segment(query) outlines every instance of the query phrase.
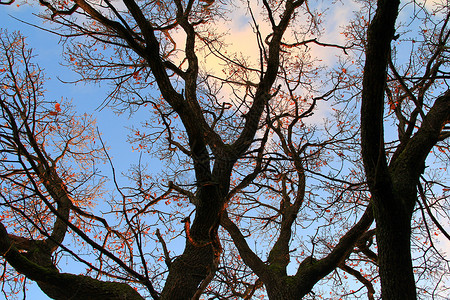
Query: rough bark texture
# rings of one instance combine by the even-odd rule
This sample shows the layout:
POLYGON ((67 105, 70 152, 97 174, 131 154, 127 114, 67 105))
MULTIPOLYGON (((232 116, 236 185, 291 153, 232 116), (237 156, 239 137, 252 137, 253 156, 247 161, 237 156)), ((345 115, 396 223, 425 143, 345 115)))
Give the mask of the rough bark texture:
POLYGON ((86 276, 63 273, 59 273, 56 268, 49 266, 42 266, 30 260, 23 254, 18 251, 9 238, 4 226, 0 222, 0 252, 10 265, 28 278, 37 282, 41 289, 51 298, 64 300, 67 299, 113 299, 134 300, 143 299, 135 289, 124 283, 108 282, 94 279, 86 276))
POLYGON ((410 139, 402 142, 396 155, 388 166, 384 148, 383 123, 384 94, 386 83, 387 68, 391 41, 395 31, 395 22, 398 12, 399 1, 387 1, 379 0, 375 16, 368 29, 366 59, 363 82, 361 117, 362 152, 368 183, 373 199, 374 212, 377 228, 376 234, 378 246, 378 261, 383 299, 416 299, 416 290, 410 250, 411 220, 414 207, 417 200, 417 194, 416 187, 428 153, 438 140, 439 135, 443 126, 449 120, 449 112, 448 91, 444 96, 437 99, 433 108, 429 111, 417 133, 410 139))
MULTIPOLYGON (((364 72, 361 115, 362 151, 366 173, 370 190, 373 196, 374 212, 377 227, 378 261, 380 272, 383 299, 415 299, 416 295, 410 250, 410 233, 411 211, 404 206, 401 199, 396 195, 393 185, 391 175, 388 169, 384 148, 383 126, 384 90, 386 83, 386 71, 390 49, 390 44, 395 31, 395 21, 397 16, 399 1, 378 1, 378 7, 374 18, 369 27, 367 37, 368 44, 366 54, 366 61, 364 72)), ((409 184, 415 185, 415 181, 409 184)))
POLYGON ((217 230, 218 226, 217 219, 220 214, 223 207, 223 201, 220 201, 216 186, 207 186, 202 189, 201 196, 203 201, 197 207, 196 215, 191 228, 186 227, 186 242, 185 249, 182 255, 175 260, 171 265, 166 283, 161 295, 161 299, 191 299, 198 289, 203 280, 211 273, 215 272, 216 259, 221 255, 221 249, 217 234, 217 230))

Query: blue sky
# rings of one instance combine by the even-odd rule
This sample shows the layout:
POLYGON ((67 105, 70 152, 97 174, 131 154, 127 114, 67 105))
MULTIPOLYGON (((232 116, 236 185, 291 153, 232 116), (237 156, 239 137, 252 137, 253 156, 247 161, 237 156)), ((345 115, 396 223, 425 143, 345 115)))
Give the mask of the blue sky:
MULTIPOLYGON (((61 65, 62 61, 62 47, 59 37, 55 35, 32 26, 23 23, 13 18, 20 19, 30 23, 45 27, 40 19, 34 15, 39 9, 25 5, 18 7, 13 5, 11 6, 0 6, 0 27, 9 31, 20 31, 25 37, 29 47, 34 49, 34 52, 37 56, 35 60, 45 72, 48 79, 45 85, 47 99, 57 101, 63 97, 71 100, 80 114, 86 113, 95 115, 98 123, 99 130, 103 133, 103 137, 110 147, 111 155, 116 158, 124 151, 131 152, 131 147, 126 141, 126 136, 129 132, 124 126, 130 121, 126 115, 118 116, 109 109, 98 110, 108 91, 96 85, 87 85, 83 83, 74 85, 61 82, 59 79, 63 81, 69 81, 77 79, 77 75, 68 68, 61 65)), ((119 168, 121 168, 127 164, 120 164, 119 168)), ((123 161, 122 155, 119 161, 123 161)), ((136 159, 139 157, 136 152, 136 159)))
MULTIPOLYGON (((106 96, 108 91, 96 85, 89 85, 81 84, 75 85, 62 83, 58 78, 65 81, 77 80, 77 75, 67 68, 60 65, 61 61, 62 46, 59 42, 59 37, 50 33, 28 25, 16 20, 10 16, 41 26, 41 20, 32 14, 42 8, 25 5, 18 7, 14 4, 10 6, 0 6, 0 27, 9 31, 19 31, 27 38, 27 42, 37 56, 36 60, 44 70, 49 79, 46 83, 47 95, 48 99, 56 101, 62 97, 71 99, 80 114, 84 113, 93 114, 98 122, 98 127, 103 135, 103 139, 110 147, 109 153, 113 159, 117 173, 125 172, 131 164, 138 162, 139 153, 132 151, 131 146, 127 141, 128 130, 125 126, 134 122, 125 115, 117 116, 108 108, 101 110, 97 109, 106 96)), ((33 284, 27 294, 27 299, 49 299, 33 284)), ((332 21, 337 24, 332 28, 339 30, 338 21, 343 19, 343 12, 350 12, 349 8, 342 6, 340 13, 334 14, 332 21)), ((242 29, 242 36, 238 34, 234 37, 239 41, 236 46, 251 49, 248 47, 242 47, 242 37, 246 33, 242 29)), ((239 19, 238 26, 246 25, 247 19, 239 19)), ((108 177, 111 173, 109 167, 105 165, 104 172, 108 177)), ((318 48, 317 54, 324 53, 330 50, 323 48, 318 48)), ((332 32, 329 36, 339 36, 332 32)), ((317 114, 321 120, 323 115, 317 114)), ((247 31, 253 31, 248 26, 247 31)), ((156 164, 155 160, 150 163, 156 164)))
MULTIPOLYGON (((132 151, 131 146, 127 141, 127 135, 129 131, 125 126, 133 121, 126 115, 117 116, 108 108, 101 110, 97 109, 106 96, 107 90, 101 88, 97 85, 73 84, 64 83, 59 80, 68 81, 76 79, 78 75, 62 65, 62 46, 59 42, 58 36, 23 23, 13 18, 20 19, 40 26, 42 21, 34 15, 40 8, 23 5, 18 7, 14 4, 9 6, 0 5, 0 27, 10 32, 19 31, 25 36, 28 46, 33 49, 36 56, 34 62, 44 69, 47 79, 45 86, 47 100, 57 101, 63 97, 72 101, 79 114, 87 113, 93 114, 97 121, 98 130, 102 133, 102 138, 109 147, 109 154, 113 160, 117 174, 127 171, 130 164, 137 164, 140 153, 132 151)), ((28 286, 27 299, 40 300, 49 299, 32 281, 28 280, 28 286)), ((107 176, 112 175, 109 166, 105 166, 102 171, 107 176)), ((152 164, 157 163, 152 160, 152 164)))

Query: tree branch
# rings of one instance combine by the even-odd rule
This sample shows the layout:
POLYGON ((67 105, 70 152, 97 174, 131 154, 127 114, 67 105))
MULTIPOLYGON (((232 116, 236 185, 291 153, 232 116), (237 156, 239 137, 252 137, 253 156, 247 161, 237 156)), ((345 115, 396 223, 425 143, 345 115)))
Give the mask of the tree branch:
POLYGON ((0 254, 19 272, 31 279, 39 283, 46 294, 55 299, 83 298, 88 299, 121 299, 140 300, 145 299, 132 288, 128 285, 123 283, 102 281, 81 275, 76 275, 58 272, 54 269, 44 267, 32 262, 19 252, 9 238, 5 227, 0 222, 0 254))

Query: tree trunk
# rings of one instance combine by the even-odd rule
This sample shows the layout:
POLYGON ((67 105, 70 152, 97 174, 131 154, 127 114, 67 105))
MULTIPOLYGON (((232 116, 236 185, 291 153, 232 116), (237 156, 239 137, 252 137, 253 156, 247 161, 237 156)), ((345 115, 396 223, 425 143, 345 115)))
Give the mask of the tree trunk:
POLYGON ((381 282, 382 300, 416 299, 416 292, 410 245, 411 229, 411 213, 398 205, 392 205, 394 201, 398 203, 400 199, 390 199, 393 201, 387 201, 383 199, 385 202, 391 202, 391 206, 382 208, 382 204, 375 205, 376 233, 378 249, 378 259, 379 271, 381 282))
POLYGON ((197 291, 200 284, 207 276, 212 267, 210 262, 213 261, 213 250, 210 244, 202 247, 191 245, 188 240, 185 250, 182 255, 175 260, 171 265, 169 275, 161 295, 161 300, 189 300, 197 291))
MULTIPOLYGON (((416 181, 413 173, 403 160, 401 167, 392 172, 392 168, 388 167, 384 145, 384 96, 386 84, 387 68, 391 47, 391 42, 395 32, 395 23, 398 13, 400 1, 396 0, 378 0, 376 12, 369 26, 367 34, 366 60, 364 70, 361 111, 361 134, 362 156, 368 184, 372 197, 377 228, 376 234, 379 254, 378 260, 383 300, 396 299, 416 299, 415 284, 410 251, 411 219, 414 202, 416 181)), ((417 159, 413 164, 421 163, 417 159)))
POLYGON ((220 196, 218 185, 205 185, 199 189, 200 204, 197 206, 196 215, 191 228, 189 228, 189 221, 186 220, 185 232, 186 236, 186 245, 183 254, 176 259, 171 265, 169 269, 169 274, 160 297, 161 300, 187 300, 192 298, 200 288, 202 281, 215 272, 216 268, 216 264, 221 253, 221 249, 217 231, 224 206, 224 202, 220 196))
POLYGON ((280 277, 272 276, 271 280, 266 280, 267 283, 264 284, 266 288, 267 296, 268 294, 268 299, 273 300, 295 300, 302 299, 304 295, 310 292, 310 288, 306 293, 304 293, 300 296, 298 292, 298 285, 292 286, 295 281, 289 282, 292 278, 288 276, 280 277))

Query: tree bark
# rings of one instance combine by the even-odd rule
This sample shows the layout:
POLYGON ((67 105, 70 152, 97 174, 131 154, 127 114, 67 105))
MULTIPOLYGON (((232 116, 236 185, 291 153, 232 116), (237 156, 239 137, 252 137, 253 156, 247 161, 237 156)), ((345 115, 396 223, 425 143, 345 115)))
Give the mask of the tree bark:
MULTIPOLYGON (((416 292, 414 275, 412 265, 412 261, 410 245, 411 229, 411 221, 412 213, 401 206, 387 206, 378 205, 375 209, 377 231, 376 234, 378 249, 378 262, 381 281, 382 299, 416 299, 416 292)), ((392 204, 396 202, 401 202, 401 199, 392 199, 392 204)), ((381 200, 386 202, 386 199, 381 200)))
MULTIPOLYGON (((410 249, 411 221, 415 198, 415 188, 417 181, 405 168, 392 173, 392 168, 388 167, 384 146, 383 126, 384 114, 384 96, 386 81, 388 61, 391 49, 390 44, 395 32, 395 22, 398 14, 399 4, 398 0, 393 1, 379 0, 375 16, 368 28, 366 59, 364 70, 361 113, 361 132, 362 154, 368 183, 372 198, 377 229, 376 234, 378 249, 378 261, 380 272, 382 295, 383 299, 416 299, 416 291, 410 249), (402 176, 403 182, 399 188, 402 176)), ((412 162, 416 164, 422 162, 412 162)))
MULTIPOLYGON (((268 296, 270 300, 292 300, 301 299, 309 293, 317 282, 334 270, 347 257, 354 247, 357 242, 370 227, 373 222, 372 205, 369 205, 360 220, 340 239, 338 243, 328 255, 321 259, 316 259, 312 257, 307 257, 299 266, 297 272, 294 276, 286 276, 286 264, 276 259, 269 259, 269 264, 264 263, 249 247, 238 227, 229 219, 226 213, 223 215, 221 224, 230 234, 243 260, 255 273, 263 282, 266 288, 268 296)), ((289 258, 289 249, 285 249, 284 253, 276 253, 276 255, 282 255, 289 258)))
POLYGON ((217 185, 203 186, 199 189, 200 203, 197 207, 196 214, 192 227, 190 229, 188 219, 185 227, 186 241, 185 249, 182 255, 175 260, 171 265, 169 269, 169 274, 161 294, 161 300, 182 300, 191 299, 193 295, 197 292, 203 280, 215 272, 217 262, 222 250, 217 233, 218 222, 224 206, 224 202, 219 195, 218 189, 217 185))
POLYGON ((378 249, 378 262, 381 282, 382 298, 386 300, 395 299, 416 299, 416 292, 410 245, 411 231, 411 222, 414 206, 417 200, 417 192, 416 188, 424 168, 426 158, 433 146, 438 142, 443 126, 450 118, 450 91, 437 98, 432 107, 422 121, 419 128, 412 138, 401 141, 400 150, 392 159, 388 167, 384 148, 383 123, 384 93, 386 84, 387 68, 391 41, 395 31, 395 22, 398 12, 399 1, 389 1, 379 0, 375 16, 368 29, 366 59, 364 71, 361 113, 361 132, 362 154, 368 183, 372 198, 377 229, 376 234, 378 249))
POLYGON ((68 299, 90 299, 95 300, 99 299, 142 300, 142 296, 130 286, 124 283, 114 282, 107 282, 99 280, 86 276, 63 273, 59 273, 55 267, 49 266, 42 266, 35 262, 27 258, 24 254, 20 253, 9 237, 5 227, 0 222, 0 253, 14 269, 28 278, 37 282, 40 287, 50 298, 63 300, 68 299))

